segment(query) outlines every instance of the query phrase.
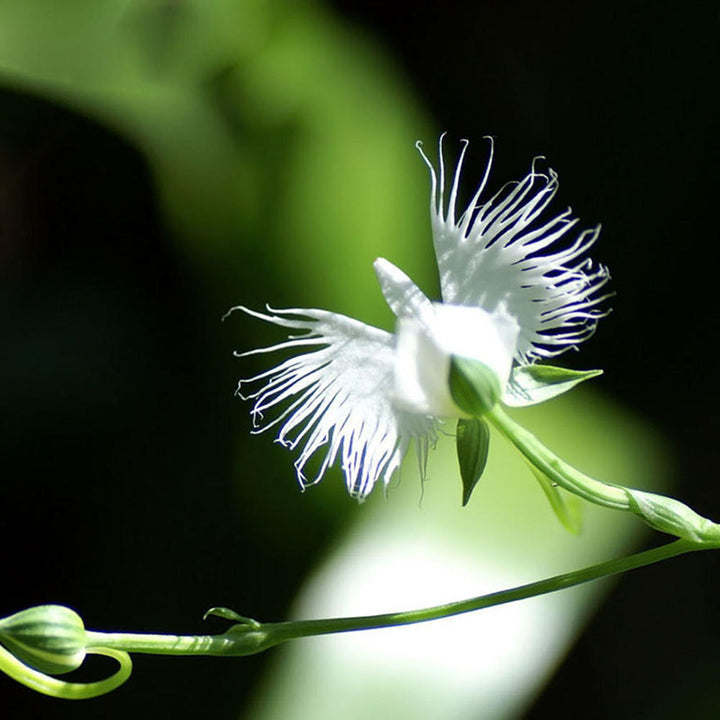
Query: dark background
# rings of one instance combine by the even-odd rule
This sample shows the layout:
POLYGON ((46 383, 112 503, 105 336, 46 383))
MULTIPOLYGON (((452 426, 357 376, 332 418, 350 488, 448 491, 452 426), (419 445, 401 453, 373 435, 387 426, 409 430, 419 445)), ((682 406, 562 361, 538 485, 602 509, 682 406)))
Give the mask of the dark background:
MULTIPOLYGON (((231 462, 234 437, 248 431, 244 408, 230 400, 237 373, 229 355, 237 338, 208 329, 233 300, 224 296, 211 308, 193 296, 183 258, 175 252, 158 212, 152 181, 141 153, 107 128, 46 99, 7 86, 0 94, 0 452, 0 532, 3 542, 1 615, 45 601, 83 608, 95 627, 126 627, 141 631, 207 631, 209 626, 186 627, 210 598, 266 618, 282 618, 296 586, 353 505, 342 501, 339 483, 323 485, 336 510, 303 499, 279 469, 257 483, 235 483, 231 462)), ((344 1, 331 3, 339 17, 383 46, 440 128, 472 139, 490 133, 498 138, 497 174, 514 177, 540 152, 550 159, 579 217, 604 226, 594 255, 613 271, 614 312, 583 353, 582 366, 605 368, 600 387, 654 423, 676 456, 676 495, 709 517, 720 518, 720 494, 716 474, 717 197, 720 156, 717 80, 720 69, 720 11, 714 2, 456 3, 415 2, 411 5, 344 1)), ((581 714, 583 718, 702 717, 720 716, 720 693, 715 689, 720 665, 719 558, 708 552, 624 576, 527 716, 535 718, 581 714)), ((234 717, 268 662, 264 655, 242 665, 215 661, 137 657, 131 692, 118 692, 111 703, 53 704, 9 682, 2 682, 3 717, 208 717, 234 717)), ((247 465, 279 463, 259 442, 247 445, 247 465)))

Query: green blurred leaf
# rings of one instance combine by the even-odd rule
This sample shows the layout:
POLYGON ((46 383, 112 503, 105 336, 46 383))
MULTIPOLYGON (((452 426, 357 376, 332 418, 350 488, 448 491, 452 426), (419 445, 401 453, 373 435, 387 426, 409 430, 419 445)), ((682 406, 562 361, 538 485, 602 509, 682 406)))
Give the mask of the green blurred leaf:
POLYGON ((420 281, 431 276, 432 248, 418 254, 418 238, 428 237, 426 172, 412 146, 416 139, 427 136, 426 116, 405 88, 399 72, 367 38, 341 26, 321 4, 254 0, 191 0, 151 3, 146 0, 27 0, 17 3, 0 2, 0 82, 59 102, 115 129, 142 151, 153 174, 165 222, 217 310, 233 296, 283 303, 277 288, 285 289, 289 302, 331 306, 352 314, 385 312, 371 265, 377 255, 387 254, 420 281))
POLYGON ((549 502, 551 507, 561 524, 572 534, 579 535, 582 529, 583 511, 583 504, 581 499, 557 486, 541 471, 528 462, 528 466, 539 483, 549 502))
POLYGON ((486 466, 489 448, 490 430, 488 423, 480 418, 458 419, 456 434, 456 442, 457 454, 463 486, 462 505, 466 506, 476 485, 480 478, 486 466))

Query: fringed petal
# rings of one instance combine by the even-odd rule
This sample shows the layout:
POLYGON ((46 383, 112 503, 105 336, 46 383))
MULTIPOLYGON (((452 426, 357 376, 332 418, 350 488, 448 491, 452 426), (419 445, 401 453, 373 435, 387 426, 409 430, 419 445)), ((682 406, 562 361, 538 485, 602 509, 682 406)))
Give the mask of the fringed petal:
POLYGON ((286 447, 300 450, 295 465, 300 484, 304 488, 320 481, 326 470, 339 456, 350 495, 362 501, 380 478, 386 486, 400 464, 410 442, 413 438, 423 477, 429 448, 436 441, 436 420, 398 410, 392 404, 394 361, 394 339, 391 334, 342 315, 314 309, 268 309, 271 314, 260 313, 240 306, 235 309, 276 325, 305 332, 276 345, 244 353, 235 353, 240 356, 290 349, 318 348, 289 358, 270 370, 239 383, 237 395, 254 401, 251 413, 257 433, 280 425, 276 440, 286 447), (305 475, 306 464, 318 450, 322 453, 321 465, 315 476, 309 479, 305 475))
POLYGON ((419 144, 418 149, 431 172, 431 219, 443 299, 447 303, 479 306, 492 313, 502 302, 521 327, 515 359, 521 365, 540 359, 555 356, 585 340, 594 332, 597 320, 605 314, 598 306, 607 296, 598 293, 609 279, 607 268, 578 259, 594 244, 600 227, 582 232, 572 244, 554 252, 541 254, 564 237, 577 223, 570 209, 546 221, 538 220, 557 193, 557 174, 549 168, 546 173, 537 172, 534 161, 530 173, 519 182, 508 184, 485 203, 479 203, 492 165, 493 145, 490 138, 490 154, 482 183, 458 220, 456 206, 462 166, 468 142, 464 142, 453 177, 448 204, 445 200, 445 171, 441 136, 438 175, 419 144))

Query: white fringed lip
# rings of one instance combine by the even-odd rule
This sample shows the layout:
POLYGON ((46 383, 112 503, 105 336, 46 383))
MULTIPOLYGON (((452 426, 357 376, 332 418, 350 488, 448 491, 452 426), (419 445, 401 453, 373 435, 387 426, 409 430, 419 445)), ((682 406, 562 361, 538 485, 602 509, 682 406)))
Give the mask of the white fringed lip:
POLYGON ((363 500, 378 481, 388 485, 413 439, 423 476, 429 447, 436 440, 435 421, 431 418, 402 411, 392 401, 394 362, 394 339, 391 334, 342 315, 315 309, 268 309, 268 315, 238 305, 237 310, 275 325, 305 332, 275 345, 236 354, 240 357, 289 350, 298 352, 271 369, 239 382, 237 395, 254 403, 251 412, 255 433, 278 428, 277 441, 285 447, 299 451, 295 466, 299 483, 304 488, 319 482, 328 468, 340 459, 350 496, 363 500), (316 453, 322 458, 313 478, 306 476, 308 462, 316 453))

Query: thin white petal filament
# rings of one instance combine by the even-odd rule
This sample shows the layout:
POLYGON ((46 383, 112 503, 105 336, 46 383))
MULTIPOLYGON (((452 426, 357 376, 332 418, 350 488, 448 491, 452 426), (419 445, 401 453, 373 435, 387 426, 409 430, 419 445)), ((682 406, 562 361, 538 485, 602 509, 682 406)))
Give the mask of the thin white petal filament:
POLYGON ((433 165, 419 147, 431 177, 431 217, 443 299, 447 303, 482 307, 490 313, 503 304, 520 325, 520 334, 515 359, 520 365, 555 356, 585 340, 594 332, 597 320, 605 314, 598 306, 608 296, 598 293, 610 278, 607 269, 580 258, 593 244, 599 235, 599 227, 581 232, 572 244, 553 252, 546 251, 563 238, 577 223, 569 209, 545 221, 539 219, 554 197, 558 188, 557 175, 551 168, 545 173, 536 170, 537 157, 528 175, 520 181, 506 185, 486 202, 480 203, 492 165, 493 144, 490 138, 490 153, 482 183, 456 222, 458 190, 467 143, 463 141, 447 204, 444 195, 444 158, 441 138, 439 149, 439 184, 433 165))
POLYGON ((392 386, 394 366, 394 340, 392 335, 345 316, 314 309, 269 310, 270 314, 259 313, 240 306, 235 308, 272 324, 306 332, 278 344, 245 353, 237 353, 242 356, 286 350, 317 348, 288 358, 275 367, 239 383, 237 394, 254 402, 251 412, 255 432, 263 432, 279 426, 277 441, 291 450, 300 449, 295 464, 298 480, 303 488, 318 482, 339 457, 349 492, 355 498, 363 500, 378 480, 388 485, 413 439, 423 475, 429 447, 436 439, 436 422, 431 418, 415 415, 396 409, 392 402, 392 386), (306 475, 308 463, 316 453, 320 453, 320 466, 309 479, 306 475))

